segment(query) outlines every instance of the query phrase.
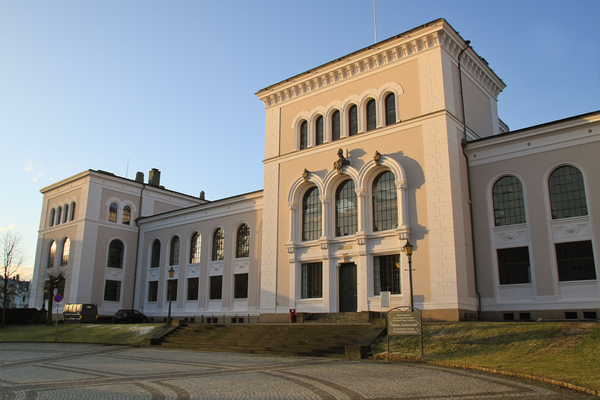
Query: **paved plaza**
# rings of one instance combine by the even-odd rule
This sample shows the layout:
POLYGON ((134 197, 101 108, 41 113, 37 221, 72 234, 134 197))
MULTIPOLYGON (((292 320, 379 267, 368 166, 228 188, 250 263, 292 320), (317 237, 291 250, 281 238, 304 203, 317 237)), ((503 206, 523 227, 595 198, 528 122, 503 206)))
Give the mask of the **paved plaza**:
POLYGON ((568 399, 599 398, 561 388, 479 372, 412 364, 363 361, 352 362, 334 359, 265 356, 227 353, 217 353, 101 345, 38 343, 0 343, 0 399, 57 399, 325 399, 515 399, 568 399))

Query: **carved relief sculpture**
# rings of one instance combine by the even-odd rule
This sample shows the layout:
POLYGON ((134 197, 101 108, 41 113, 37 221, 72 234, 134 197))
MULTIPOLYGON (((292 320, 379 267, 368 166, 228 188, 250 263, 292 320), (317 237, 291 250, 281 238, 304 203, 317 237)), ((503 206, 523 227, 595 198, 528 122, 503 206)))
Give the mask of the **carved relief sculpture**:
POLYGON ((338 151, 337 156, 338 154, 339 159, 334 162, 334 167, 340 175, 343 174, 343 170, 344 166, 348 166, 350 165, 350 161, 344 157, 343 152, 344 151, 340 148, 338 151))

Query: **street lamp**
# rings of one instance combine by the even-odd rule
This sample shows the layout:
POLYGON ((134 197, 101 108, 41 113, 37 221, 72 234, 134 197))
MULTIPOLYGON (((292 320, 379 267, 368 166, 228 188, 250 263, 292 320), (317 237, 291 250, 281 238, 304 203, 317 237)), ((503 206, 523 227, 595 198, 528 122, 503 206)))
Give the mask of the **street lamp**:
POLYGON ((413 244, 412 246, 408 240, 404 246, 403 249, 408 258, 409 268, 410 290, 410 303, 411 311, 414 311, 413 287, 412 280, 412 264, 413 244))
POLYGON ((169 276, 168 291, 168 299, 169 303, 168 314, 168 324, 172 323, 171 322, 171 295, 172 280, 175 272, 172 266, 171 266, 168 272, 169 276))

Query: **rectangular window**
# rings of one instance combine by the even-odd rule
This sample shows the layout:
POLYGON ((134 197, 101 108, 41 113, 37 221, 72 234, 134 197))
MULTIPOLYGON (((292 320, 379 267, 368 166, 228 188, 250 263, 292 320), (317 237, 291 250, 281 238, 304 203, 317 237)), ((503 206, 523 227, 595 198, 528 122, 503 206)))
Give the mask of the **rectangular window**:
POLYGON ((169 301, 169 285, 170 287, 170 296, 171 301, 175 301, 177 300, 177 296, 178 280, 176 279, 171 279, 167 280, 167 294, 166 301, 169 301))
POLYGON ((248 273, 244 274, 238 274, 234 275, 234 299, 244 299, 248 298, 248 273))
POLYGON ((312 263, 302 264, 302 298, 322 298, 322 265, 321 261, 316 263, 312 263))
POLYGON ((596 275, 595 266, 592 243, 591 241, 579 241, 581 242, 555 243, 559 280, 560 282, 568 281, 591 280, 596 280, 596 275))
POLYGON ((195 277, 197 278, 188 278, 187 300, 189 301, 193 301, 198 300, 198 294, 199 278, 195 277))
POLYGON ((209 299, 212 300, 217 300, 222 299, 222 276, 211 276, 210 278, 209 299))
POLYGON ((157 300, 158 286, 158 281, 150 281, 148 287, 148 302, 156 302, 157 300))
POLYGON ((497 253, 499 276, 500 285, 521 284, 531 283, 530 264, 529 251, 528 247, 517 247, 519 248, 498 249, 497 253))
POLYGON ((392 294, 401 294, 399 253, 394 255, 378 256, 374 258, 374 294, 379 296, 382 291, 388 291, 392 294))
POLYGON ((119 281, 107 280, 105 284, 105 288, 104 299, 106 301, 113 301, 117 302, 120 301, 120 296, 121 282, 119 281))

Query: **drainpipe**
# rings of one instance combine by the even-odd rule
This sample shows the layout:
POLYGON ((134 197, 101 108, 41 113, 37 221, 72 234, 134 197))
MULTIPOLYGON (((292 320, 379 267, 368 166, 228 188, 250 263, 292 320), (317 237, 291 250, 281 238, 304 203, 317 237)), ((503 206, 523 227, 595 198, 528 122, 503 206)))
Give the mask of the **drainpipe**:
POLYGON ((143 200, 143 192, 146 186, 146 184, 142 182, 142 188, 140 193, 139 206, 139 217, 134 220, 136 225, 138 229, 137 235, 136 254, 136 259, 134 269, 134 277, 132 295, 132 308, 135 308, 134 303, 135 305, 135 288, 137 276, 137 270, 139 258, 139 254, 140 232, 141 228, 138 222, 139 218, 141 217, 143 200))
POLYGON ((468 199, 470 218, 470 222, 472 246, 473 264, 474 270, 475 288, 477 299, 477 319, 481 320, 481 296, 478 289, 477 270, 474 227, 473 216, 472 196, 471 183, 469 160, 465 150, 467 143, 467 125, 466 123, 464 97, 462 78, 461 56, 470 46, 470 40, 465 41, 466 47, 461 50, 458 56, 458 63, 460 88, 462 115, 463 129, 463 137, 461 143, 462 151, 466 161, 468 192, 468 199))

